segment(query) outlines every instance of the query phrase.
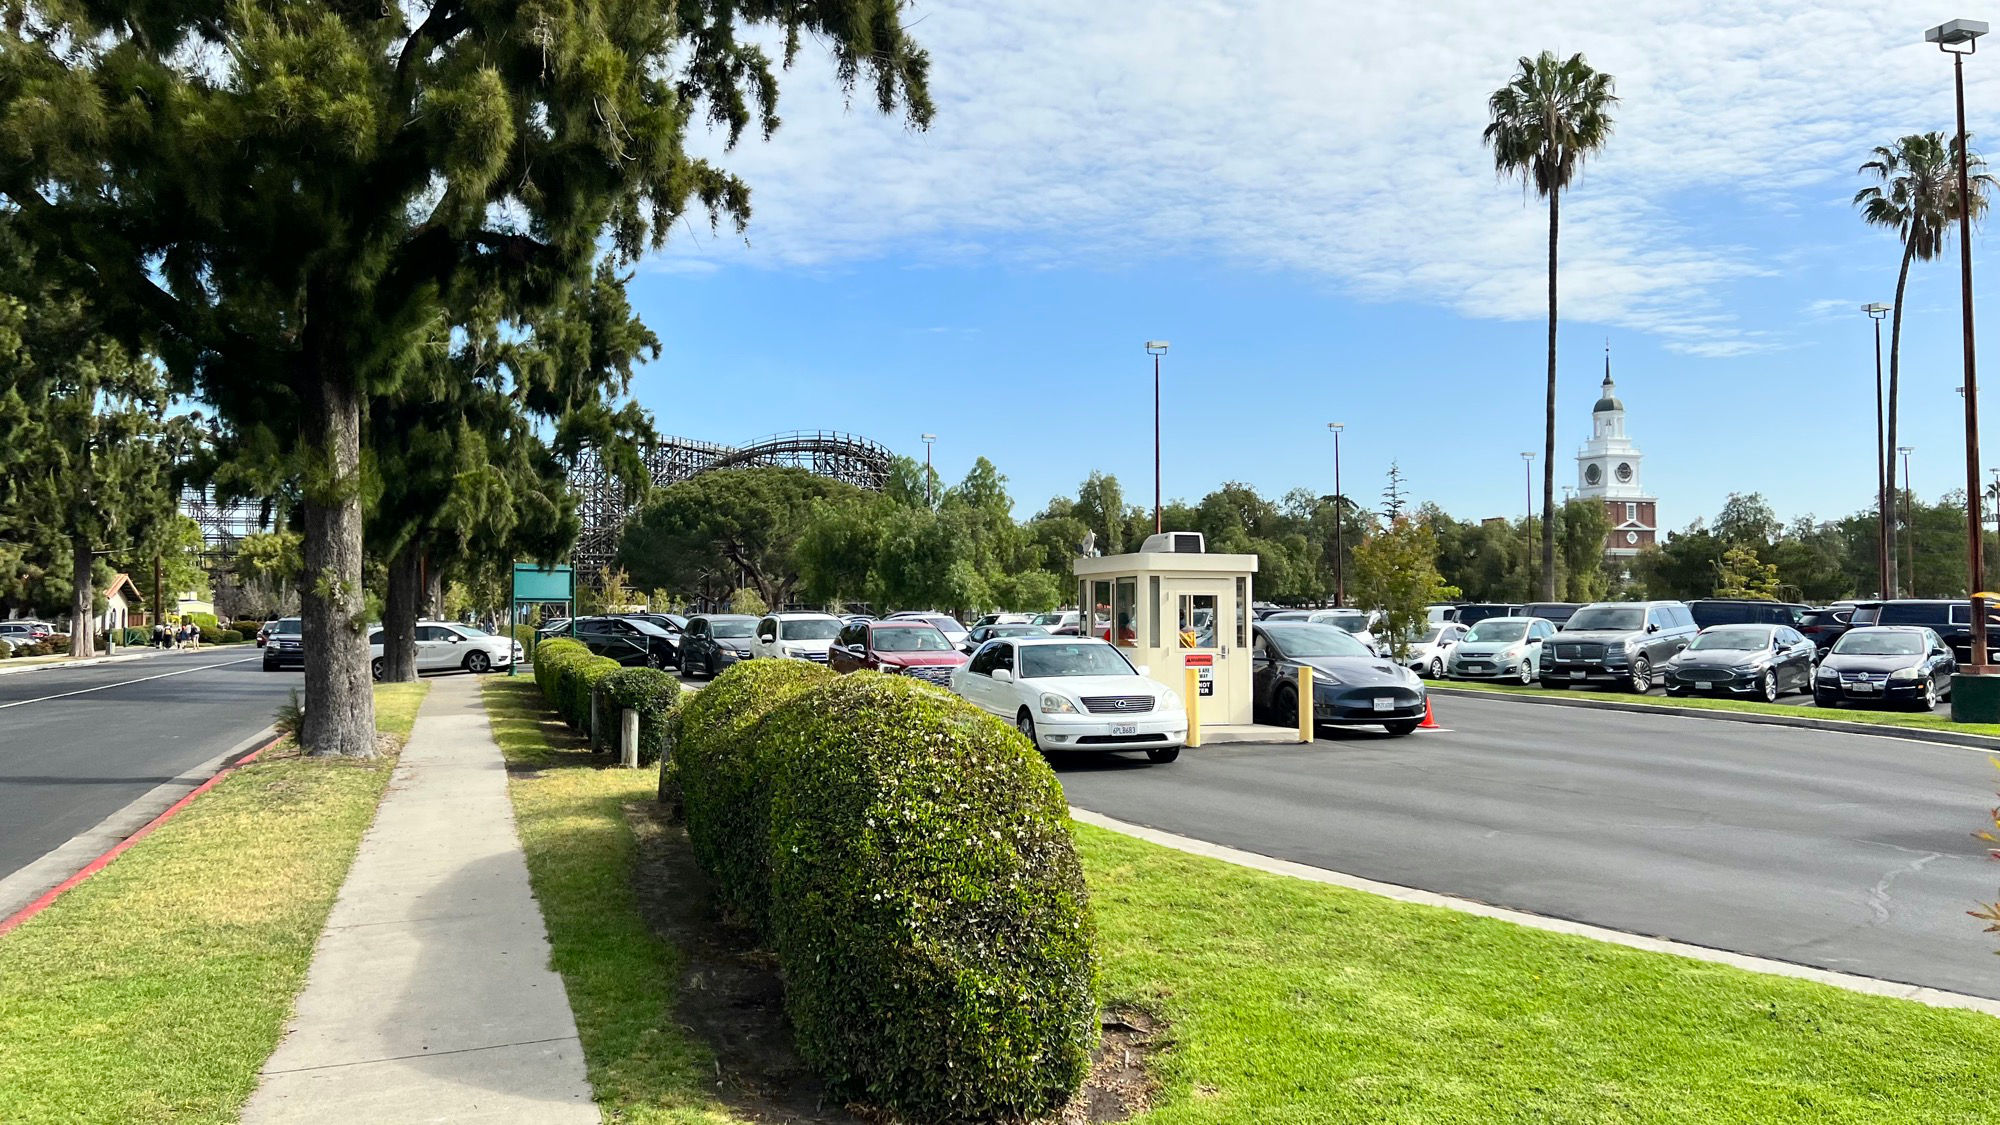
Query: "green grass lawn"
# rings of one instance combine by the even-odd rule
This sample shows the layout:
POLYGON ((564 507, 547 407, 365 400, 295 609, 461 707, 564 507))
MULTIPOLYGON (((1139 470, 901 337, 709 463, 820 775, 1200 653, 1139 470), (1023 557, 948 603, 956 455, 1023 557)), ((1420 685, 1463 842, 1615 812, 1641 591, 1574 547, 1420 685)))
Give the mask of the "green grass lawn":
MULTIPOLYGON (((1848 708, 1822 708, 1730 698, 1674 697, 1607 691, 1595 688, 1547 689, 1536 686, 1480 681, 1435 681, 1436 687, 1495 693, 1646 704, 1667 708, 1770 714, 1926 730, 1946 731, 2000 737, 2000 725, 1952 722, 1947 712, 1938 714, 1909 711, 1848 708)), ((1449 695, 1439 695, 1435 705, 1444 705, 1449 695)))
POLYGON ((656 800, 657 771, 607 768, 580 748, 552 718, 531 678, 488 677, 482 687, 496 738, 511 766, 510 792, 535 894, 543 912, 555 968, 562 974, 577 1024, 596 1098, 607 1119, 623 1123, 716 1123, 738 1121, 713 1097, 714 1061, 708 1048, 670 1019, 682 966, 679 951, 652 933, 640 916, 631 881, 636 844, 622 808, 627 802, 656 800))
MULTIPOLYGON (((280 749, 226 777, 178 816, 0 941, 0 1122, 231 1122, 248 1096, 301 987, 314 945, 395 763, 393 756, 364 761, 309 761, 280 749)), ((427 683, 377 686, 377 727, 407 737, 427 683)))
MULTIPOLYGON (((1163 1086, 1145 1123, 1536 1122, 1988 1121, 2000 1099, 2000 1020, 1590 941, 1233 867, 1080 825, 1076 828, 1100 931, 1100 992, 1107 1004, 1133 1002, 1170 1020, 1172 1045, 1156 1067, 1163 1086)), ((706 1092, 714 1079, 711 1052, 671 1020, 680 956, 640 922, 629 882, 634 846, 621 806, 654 799, 655 773, 598 768, 582 751, 551 749, 545 710, 530 680, 487 680, 486 701, 510 763, 540 768, 511 782, 517 817, 559 969, 564 975, 601 1107, 616 1122, 716 1122, 733 1120, 706 1092)))

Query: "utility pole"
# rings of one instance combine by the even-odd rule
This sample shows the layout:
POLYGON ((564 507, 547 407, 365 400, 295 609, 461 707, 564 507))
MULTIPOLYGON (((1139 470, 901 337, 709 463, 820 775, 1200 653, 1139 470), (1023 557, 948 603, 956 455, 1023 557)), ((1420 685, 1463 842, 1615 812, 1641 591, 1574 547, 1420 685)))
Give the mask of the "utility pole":
POLYGON ((1878 590, 1883 598, 1893 597, 1889 588, 1890 531, 1889 490, 1887 482, 1887 452, 1885 443, 1881 330, 1882 319, 1891 311, 1892 306, 1876 302, 1861 307, 1874 323, 1876 380, 1875 391, 1878 515, 1878 590))
POLYGON ((925 473, 925 496, 927 509, 934 507, 933 494, 932 448, 938 436, 930 433, 923 433, 921 438, 926 448, 925 473))
POLYGON ((1167 340, 1146 341, 1145 349, 1154 359, 1154 417, 1155 511, 1156 533, 1162 532, 1161 473, 1160 389, 1160 360, 1170 346, 1167 340))
POLYGON ((1345 424, 1329 422, 1327 427, 1334 437, 1334 462, 1336 490, 1335 497, 1335 549, 1334 562, 1336 582, 1335 607, 1344 607, 1344 544, 1343 539, 1344 517, 1344 495, 1342 490, 1341 475, 1340 437, 1345 424))
POLYGON ((1521 452, 1524 465, 1524 494, 1526 501, 1525 529, 1527 534, 1529 567, 1528 593, 1531 598, 1536 590, 1536 566, 1534 513, 1532 483, 1532 467, 1535 456, 1534 452, 1521 452))

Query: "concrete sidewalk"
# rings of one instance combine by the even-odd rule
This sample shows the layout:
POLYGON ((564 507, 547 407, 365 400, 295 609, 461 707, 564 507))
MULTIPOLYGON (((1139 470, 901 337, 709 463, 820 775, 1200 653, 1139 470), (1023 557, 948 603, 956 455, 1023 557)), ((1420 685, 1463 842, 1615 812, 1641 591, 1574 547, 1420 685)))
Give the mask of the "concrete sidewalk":
POLYGON ((502 757, 480 702, 477 676, 436 677, 388 792, 322 933, 297 1010, 242 1116, 245 1123, 598 1122, 577 1033, 562 981, 548 966, 550 952, 512 817, 502 757))

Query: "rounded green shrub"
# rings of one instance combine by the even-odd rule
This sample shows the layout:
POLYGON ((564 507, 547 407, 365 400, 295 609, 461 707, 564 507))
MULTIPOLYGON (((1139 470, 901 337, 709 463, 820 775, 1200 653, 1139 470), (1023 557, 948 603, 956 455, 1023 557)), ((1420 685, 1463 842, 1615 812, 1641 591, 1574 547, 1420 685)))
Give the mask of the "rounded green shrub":
POLYGON ((589 650, 581 643, 573 640, 557 638, 549 640, 541 645, 533 662, 536 682, 546 701, 553 706, 557 705, 556 693, 558 674, 564 662, 589 655, 589 650))
POLYGON ((1036 1118, 1065 1102, 1085 1079, 1097 1030, 1088 895, 1069 829, 1065 795, 1047 763, 1009 726, 952 696, 901 678, 861 672, 794 698, 768 713, 755 732, 771 765, 770 841, 772 942, 786 980, 786 1003, 801 1054, 841 1097, 858 1098, 916 1120, 1036 1118))
POLYGON ((799 660, 752 660, 738 663, 684 703, 675 719, 670 743, 674 781, 680 785, 686 828, 697 859, 718 883, 718 895, 726 909, 760 934, 768 932, 769 765, 761 751, 776 746, 751 737, 756 723, 768 710, 799 694, 838 678, 827 666, 799 660))
MULTIPOLYGON (((591 735, 592 697, 600 681, 621 670, 621 665, 611 658, 592 654, 576 660, 567 666, 563 674, 562 700, 561 707, 570 726, 580 733, 591 735)), ((590 748, 595 753, 602 747, 594 740, 590 748)), ((601 739, 606 732, 600 731, 596 733, 601 739)))
POLYGON ((234 629, 225 629, 220 632, 219 637, 219 643, 227 644, 236 643, 241 643, 244 639, 244 635, 240 632, 234 629))
POLYGON ((661 761, 666 740, 666 726, 679 702, 681 684, 673 674, 650 668, 622 668, 603 677, 598 686, 602 698, 611 709, 614 724, 618 712, 626 708, 637 712, 639 723, 639 761, 642 766, 661 761))

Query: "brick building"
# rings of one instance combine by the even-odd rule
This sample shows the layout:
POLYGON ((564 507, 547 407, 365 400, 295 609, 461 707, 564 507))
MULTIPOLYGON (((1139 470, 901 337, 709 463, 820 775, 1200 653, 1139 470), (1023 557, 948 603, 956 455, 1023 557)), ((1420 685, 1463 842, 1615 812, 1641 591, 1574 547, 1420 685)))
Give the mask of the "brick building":
POLYGON ((1624 562, 1655 545, 1657 536, 1657 499, 1645 491, 1641 474, 1642 454, 1625 433, 1625 408, 1617 396, 1611 375, 1609 351, 1607 347, 1601 394, 1593 409, 1593 435, 1578 454, 1578 497, 1602 501, 1611 527, 1605 547, 1606 556, 1624 562))

